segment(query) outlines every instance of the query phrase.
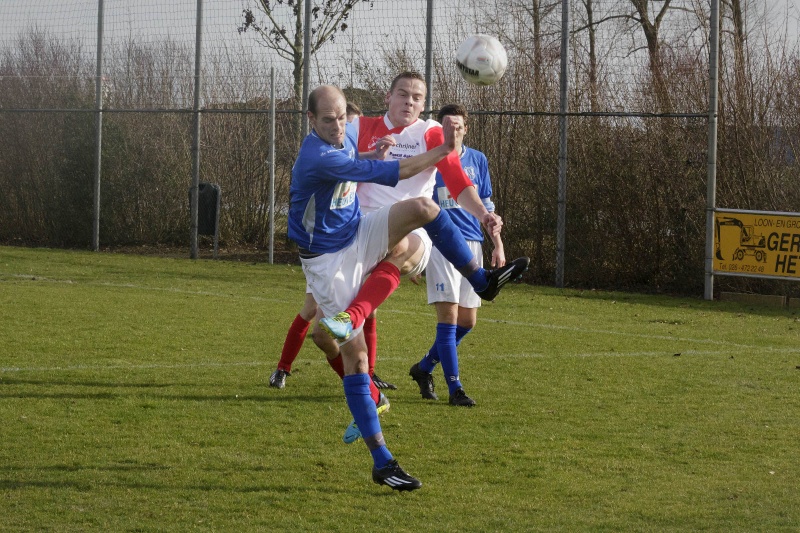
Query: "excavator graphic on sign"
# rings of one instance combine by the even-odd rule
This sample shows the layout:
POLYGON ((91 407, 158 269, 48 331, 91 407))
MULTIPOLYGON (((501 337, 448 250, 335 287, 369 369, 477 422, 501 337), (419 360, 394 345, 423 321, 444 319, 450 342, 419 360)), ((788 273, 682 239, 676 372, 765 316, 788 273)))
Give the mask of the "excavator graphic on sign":
POLYGON ((715 217, 716 241, 716 257, 720 260, 724 260, 721 248, 721 226, 733 226, 737 228, 739 233, 738 244, 732 255, 732 259, 739 261, 743 260, 747 256, 753 256, 759 262, 766 262, 766 240, 764 235, 755 234, 752 225, 746 225, 740 220, 735 217, 715 217))

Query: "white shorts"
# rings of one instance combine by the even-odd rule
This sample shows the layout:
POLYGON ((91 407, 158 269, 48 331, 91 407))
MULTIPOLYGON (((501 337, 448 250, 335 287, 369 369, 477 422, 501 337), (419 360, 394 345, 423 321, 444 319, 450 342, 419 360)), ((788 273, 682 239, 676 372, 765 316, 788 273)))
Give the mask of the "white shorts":
MULTIPOLYGON (((387 207, 361 217, 356 237, 350 246, 333 253, 328 253, 309 259, 301 259, 303 271, 312 294, 324 316, 331 317, 346 309, 355 297, 369 274, 374 268, 388 254, 388 230, 389 208, 387 207)), ((354 331, 353 338, 362 329, 357 327, 354 331)))
POLYGON ((423 247, 424 247, 423 256, 418 264, 412 268, 412 270, 405 275, 409 277, 420 275, 426 270, 432 255, 432 242, 427 232, 423 228, 419 228, 411 232, 416 235, 421 239, 423 247))
MULTIPOLYGON (((428 299, 429 304, 441 302, 455 303, 464 308, 480 308, 481 300, 465 277, 446 259, 442 255, 438 249, 434 249, 431 254, 426 273, 426 280, 428 299)), ((466 241, 481 267, 483 266, 483 257, 481 241, 466 241)))
MULTIPOLYGON (((424 248, 423 255, 419 263, 412 268, 405 276, 410 277, 420 275, 424 272, 431 257, 432 242, 426 230, 419 228, 412 231, 411 234, 417 235, 420 239, 424 248)), ((362 211, 367 214, 378 211, 377 209, 362 206, 362 211)), ((385 207, 379 209, 389 209, 385 207)))

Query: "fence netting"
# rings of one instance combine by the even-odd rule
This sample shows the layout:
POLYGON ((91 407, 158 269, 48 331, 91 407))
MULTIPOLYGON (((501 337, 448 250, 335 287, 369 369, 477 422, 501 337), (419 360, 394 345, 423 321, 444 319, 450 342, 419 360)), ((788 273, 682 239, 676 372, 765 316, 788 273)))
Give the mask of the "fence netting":
MULTIPOLYGON (((184 246, 188 241, 192 129, 198 13, 198 0, 143 0, 136 2, 85 0, 0 2, 0 242, 86 247, 91 240, 99 11, 102 4, 102 178, 100 238, 103 247, 143 243, 184 246)), ((702 286, 707 165, 709 68, 709 4, 690 0, 574 0, 569 3, 569 116, 566 283, 583 286, 667 289, 694 293, 702 286)), ((427 0, 313 1, 309 84, 336 83, 369 114, 382 114, 389 81, 401 70, 424 71, 430 54, 432 109, 451 102, 463 102, 471 112, 467 143, 488 155, 498 210, 504 219, 507 256, 530 255, 534 261, 529 280, 552 282, 555 265, 562 12, 562 2, 503 0, 435 0, 430 18, 427 0), (508 51, 509 67, 499 84, 481 88, 464 83, 454 65, 457 44, 475 32, 496 35, 508 51)), ((275 206, 279 245, 293 261, 291 244, 283 241, 289 180, 301 130, 302 39, 295 38, 305 15, 295 10, 302 1, 202 0, 200 32, 201 181, 221 184, 221 246, 260 248, 268 241, 270 70, 275 69, 277 121, 275 206)), ((734 16, 738 1, 722 2, 718 179, 718 206, 793 212, 800 203, 795 152, 798 135, 798 55, 790 6, 749 5, 743 16, 734 16)))

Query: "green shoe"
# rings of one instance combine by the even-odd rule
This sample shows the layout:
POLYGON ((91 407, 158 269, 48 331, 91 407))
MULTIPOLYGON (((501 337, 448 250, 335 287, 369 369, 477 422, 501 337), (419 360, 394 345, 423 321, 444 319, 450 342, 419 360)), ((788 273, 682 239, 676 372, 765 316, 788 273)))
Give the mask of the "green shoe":
POLYGON ((319 323, 323 330, 333 338, 339 341, 343 341, 347 340, 352 332, 353 327, 350 315, 345 312, 341 312, 331 318, 325 317, 320 319, 319 323))

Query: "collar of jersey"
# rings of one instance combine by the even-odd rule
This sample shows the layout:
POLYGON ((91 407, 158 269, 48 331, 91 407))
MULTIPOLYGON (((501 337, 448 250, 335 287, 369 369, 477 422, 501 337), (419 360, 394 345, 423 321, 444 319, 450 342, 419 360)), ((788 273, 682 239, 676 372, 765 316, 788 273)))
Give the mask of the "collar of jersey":
POLYGON ((311 135, 315 136, 318 139, 322 142, 330 146, 335 149, 340 150, 344 149, 344 142, 343 142, 341 147, 338 147, 332 144, 327 142, 326 140, 322 139, 314 129, 311 130, 311 135))
POLYGON ((388 130, 388 134, 398 134, 402 132, 406 128, 414 124, 421 119, 418 118, 414 122, 408 126, 399 127, 395 127, 391 122, 388 117, 388 113, 384 115, 384 122, 388 130))

